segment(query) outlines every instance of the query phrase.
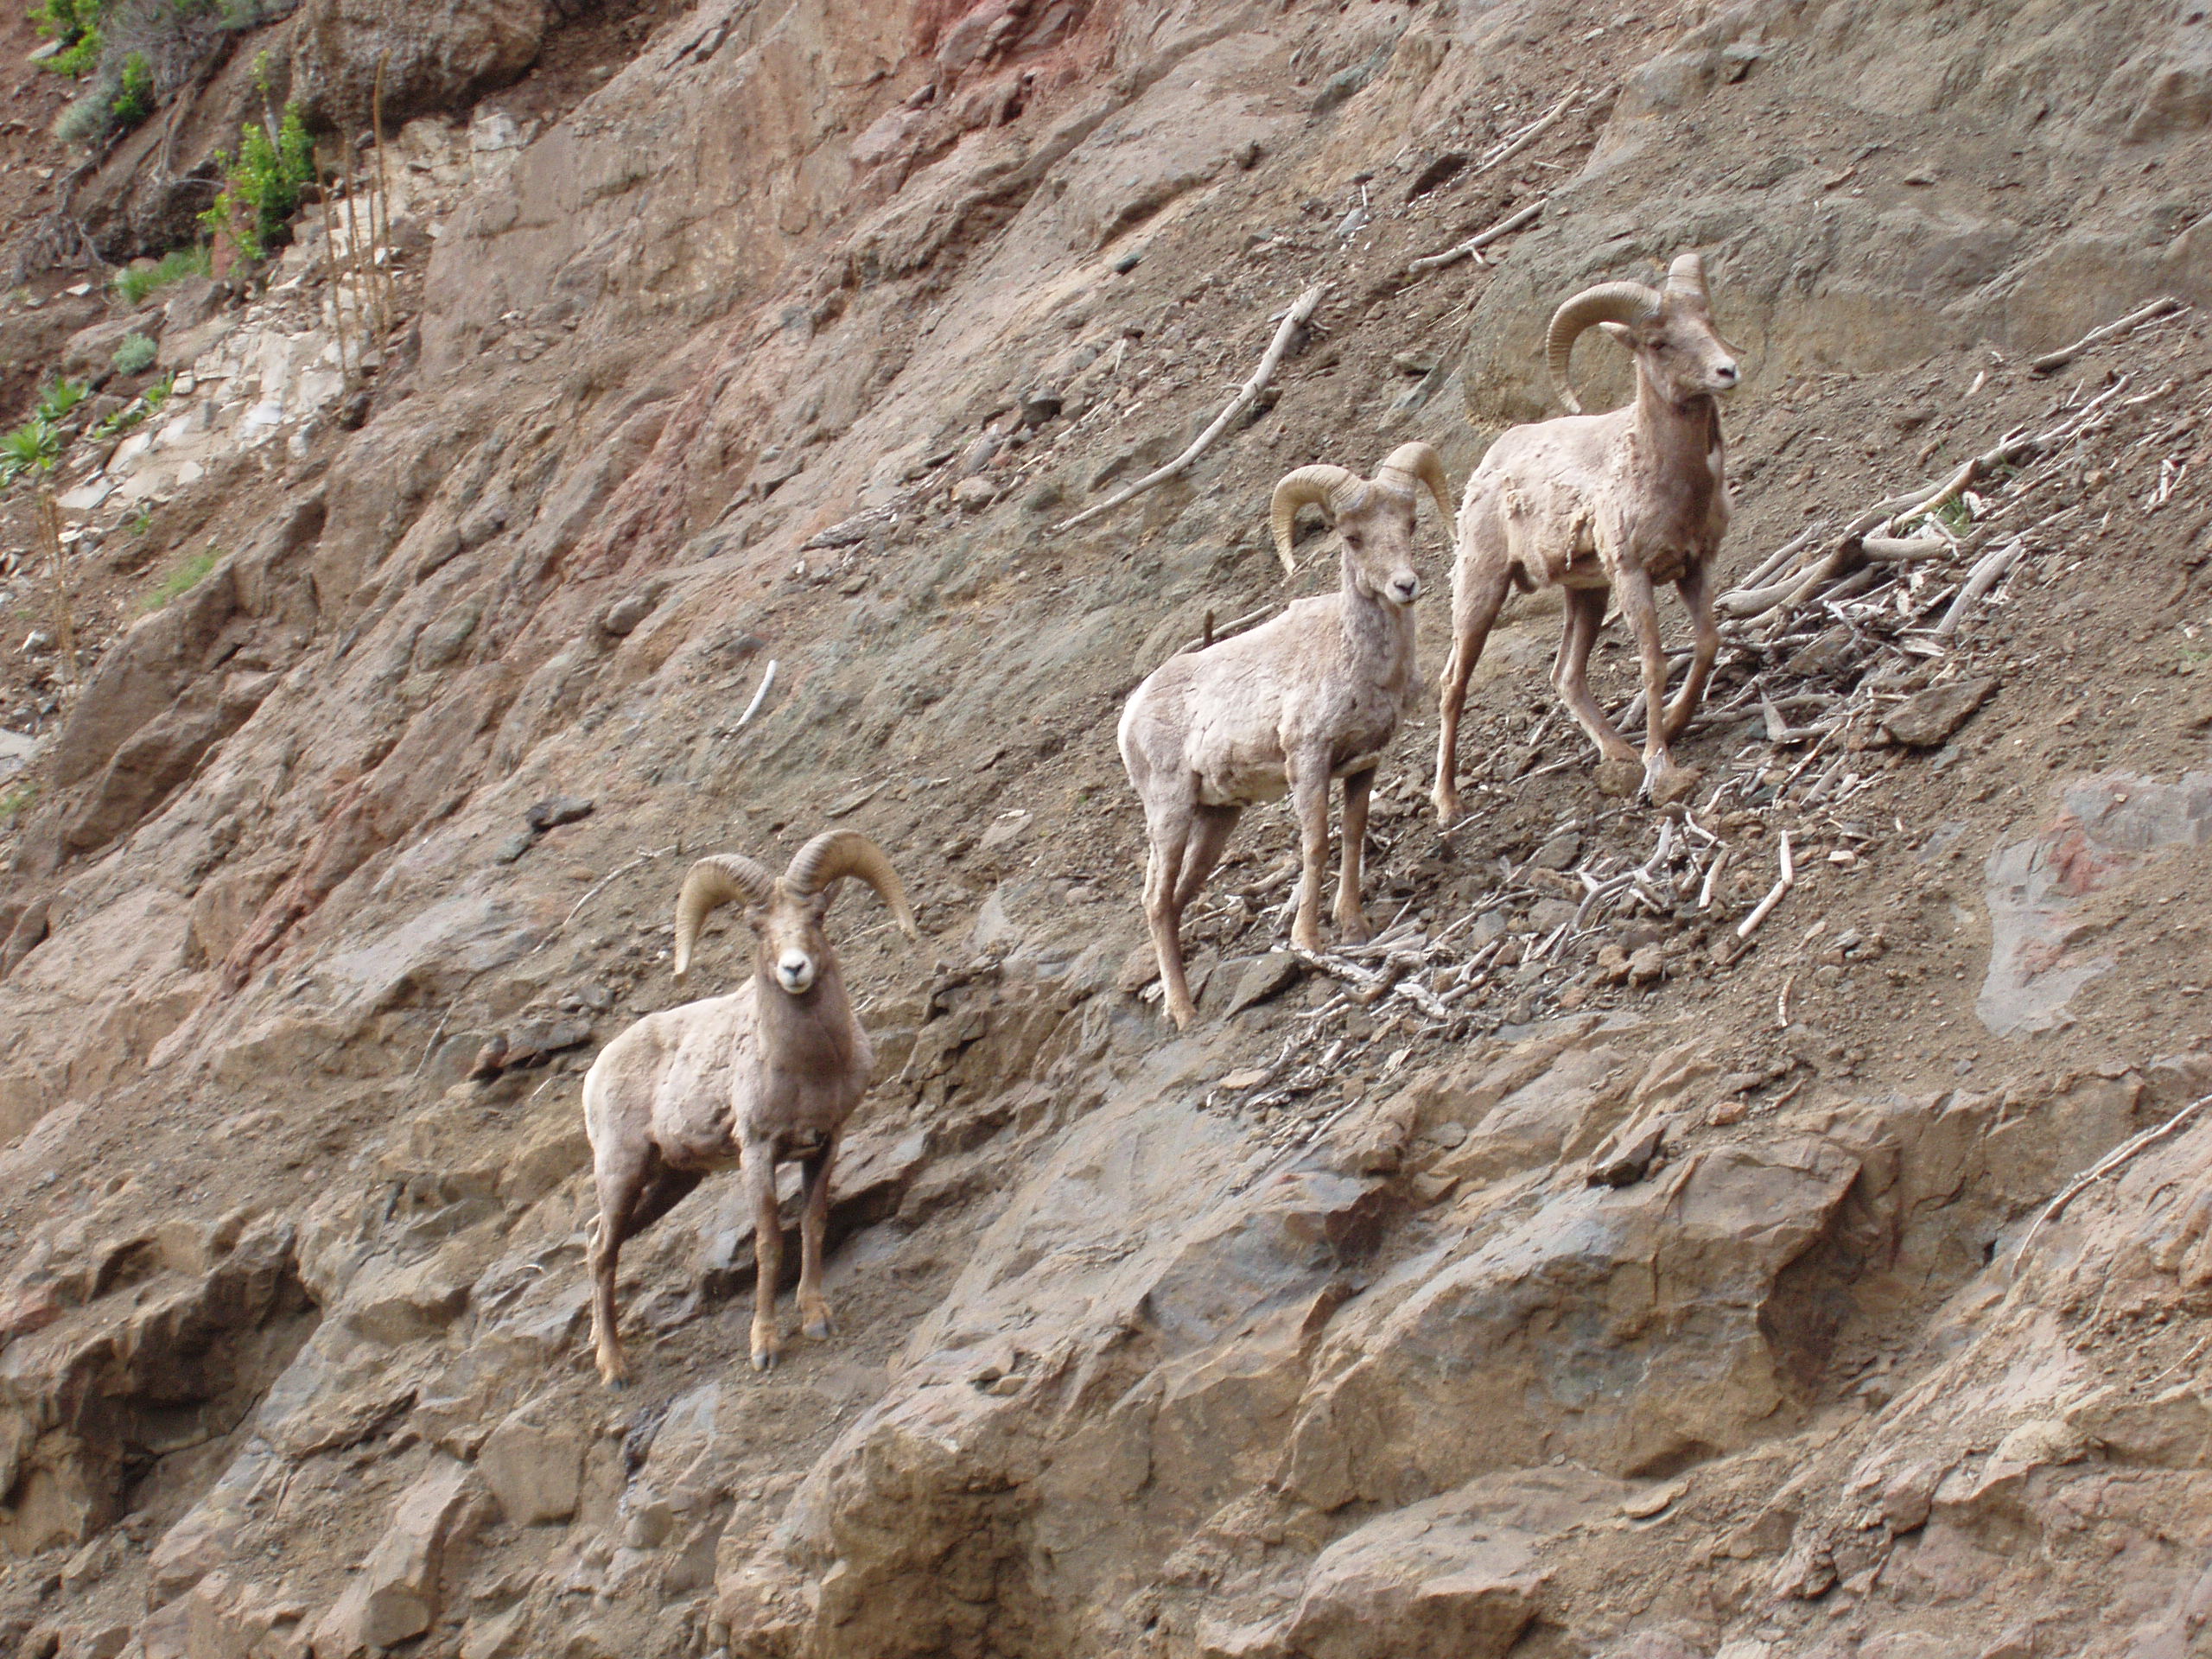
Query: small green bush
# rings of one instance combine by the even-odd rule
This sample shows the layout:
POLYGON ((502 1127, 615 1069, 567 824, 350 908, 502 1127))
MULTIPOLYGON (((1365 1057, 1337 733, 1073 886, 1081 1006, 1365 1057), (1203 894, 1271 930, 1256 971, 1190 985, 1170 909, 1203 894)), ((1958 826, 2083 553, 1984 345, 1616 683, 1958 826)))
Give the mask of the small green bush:
POLYGON ((212 249, 206 245, 172 250, 150 268, 123 270, 113 283, 119 298, 127 305, 137 306, 155 291, 189 277, 212 275, 213 269, 212 249))
POLYGON ((61 453, 60 435, 43 416, 37 416, 0 437, 0 488, 12 485, 24 472, 48 470, 61 453))
POLYGON ((229 235, 246 256, 258 261, 285 238, 287 223, 297 207, 303 187, 314 175, 313 150, 299 105, 287 104, 277 131, 273 137, 262 124, 248 121, 242 129, 240 150, 234 156, 219 152, 216 160, 226 176, 224 188, 200 220, 213 232, 229 235))
POLYGON ((62 421, 91 394, 87 383, 58 378, 44 387, 36 407, 36 417, 48 423, 62 421))
POLYGON ((224 556, 222 549, 212 546, 200 553, 186 557, 174 565, 148 593, 143 602, 143 609, 149 611, 156 610, 192 588, 207 575, 224 556))
POLYGON ((118 346, 111 359, 115 372, 124 375, 136 375, 152 366, 158 354, 158 348, 155 341, 148 336, 135 333, 126 336, 118 346))
POLYGON ((0 824, 11 823, 36 802, 37 793, 36 784, 26 781, 0 794, 0 824))
POLYGON ((87 149, 97 148, 116 124, 111 98, 97 86, 70 102, 56 118, 51 130, 55 139, 63 144, 87 149))
POLYGON ((125 129, 139 125, 154 112, 155 83, 151 63, 143 52, 132 51, 124 57, 120 71, 120 88, 110 104, 116 121, 125 129))
POLYGON ((99 65, 105 45, 100 27, 101 0, 37 0, 29 7, 29 18, 40 35, 60 45, 62 50, 42 62, 48 71, 73 78, 85 74, 99 65))

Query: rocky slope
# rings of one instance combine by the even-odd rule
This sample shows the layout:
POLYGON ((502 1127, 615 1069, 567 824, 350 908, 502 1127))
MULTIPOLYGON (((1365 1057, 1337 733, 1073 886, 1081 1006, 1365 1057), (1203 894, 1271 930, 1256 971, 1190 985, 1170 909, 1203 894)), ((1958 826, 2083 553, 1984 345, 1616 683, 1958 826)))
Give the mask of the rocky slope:
MULTIPOLYGON (((39 268, 0 318, 20 389, 143 331, 181 375, 140 442, 73 446, 60 471, 85 674, 9 642, 8 723, 35 742, 10 791, 0 956, 0 1645, 33 1655, 1078 1655, 1891 1659, 2196 1652, 2212 1600, 2212 1405, 2202 1390, 2212 1026, 2212 593, 2197 435, 2210 400, 2212 22, 2189 6, 1839 0, 1648 7, 708 1, 682 12, 454 7, 449 82, 410 84, 391 136, 390 331, 368 361, 316 207, 261 284, 188 284, 113 317, 86 271, 39 268), (1689 760, 1709 772, 1681 818, 1602 797, 1543 680, 1556 607, 1528 600, 1494 642, 1468 722, 1469 822, 1427 817, 1428 717, 1412 721, 1382 775, 1370 868, 1379 943, 1313 972, 1281 952, 1287 823, 1253 814, 1191 929, 1204 1019, 1180 1039, 1158 1016, 1135 906, 1142 839, 1111 740, 1118 701, 1166 653, 1280 602, 1263 504, 1281 470, 1427 438, 1462 480, 1490 435, 1546 406, 1537 341, 1558 296, 1698 247, 1754 372, 1726 416, 1739 505, 1723 575, 1803 589, 1744 606, 1689 760), (631 1017, 670 1003, 669 901, 695 852, 781 853, 832 823, 877 837, 908 880, 929 942, 918 956, 857 900, 833 919, 886 1064, 841 1169, 830 1287, 842 1331, 758 1378, 744 1366, 751 1240, 734 1180, 711 1180, 629 1253, 625 1296, 639 1385, 602 1392, 584 1350, 582 1066, 631 1017), (1053 525, 1182 449, 1315 281, 1326 297, 1265 404, 1179 480, 1068 532, 1053 525), (1957 551, 1866 567, 1844 531, 1868 507, 1995 454, 1923 529, 1957 551), (1469 262, 1408 267, 1541 199, 1541 214, 1469 262), (2037 357, 2164 297, 2181 303, 2044 369, 2037 357), (146 608, 155 573, 213 551, 203 576, 146 608), (1795 883, 1746 934, 1784 859, 1795 883)), ((159 169, 124 145, 72 181, 107 257, 162 251, 188 162, 233 121, 253 48, 340 121, 391 24, 375 6, 311 3, 250 34, 180 105, 159 169)), ((22 485, 7 497, 10 601, 28 632, 54 603, 22 485)), ((1441 660, 1446 555, 1427 518, 1425 661, 1441 660)), ((63 165, 27 102, 10 162, 63 165)), ((1631 690, 1612 642, 1599 677, 1616 708, 1631 690)), ((1586 397, 1626 385, 1592 344, 1586 397)))

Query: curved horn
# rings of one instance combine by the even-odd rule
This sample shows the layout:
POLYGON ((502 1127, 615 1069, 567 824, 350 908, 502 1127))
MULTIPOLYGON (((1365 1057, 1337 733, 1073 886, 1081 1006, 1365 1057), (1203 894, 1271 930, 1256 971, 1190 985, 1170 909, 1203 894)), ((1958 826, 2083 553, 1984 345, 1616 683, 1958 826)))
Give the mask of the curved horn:
POLYGON ((860 879, 871 887, 891 911, 900 929, 910 940, 918 938, 918 929, 899 881, 885 854, 868 838, 853 830, 836 830, 817 835, 796 853, 783 878, 785 887, 798 894, 811 897, 847 876, 860 879))
POLYGON ((711 856, 696 861, 687 874, 678 897, 675 944, 675 973, 679 979, 687 974, 698 932, 709 913, 723 904, 738 900, 762 906, 773 895, 774 880, 763 867, 750 857, 734 854, 711 856))
POLYGON ((1319 504, 1333 515, 1337 502, 1347 490, 1357 487, 1361 480, 1346 468, 1325 463, 1298 467, 1281 479, 1274 492, 1271 512, 1274 543, 1287 575, 1296 573, 1292 548, 1294 519, 1300 506, 1319 504))
POLYGON ((1400 445, 1385 459, 1377 474, 1394 472, 1418 480, 1431 493, 1449 538, 1454 522, 1454 513, 1450 499, 1450 485, 1438 452, 1427 442, 1413 442, 1400 445))
POLYGON ((1679 255, 1671 264, 1664 287, 1668 295, 1694 298, 1701 303, 1709 305, 1709 297, 1700 256, 1694 251, 1679 255))
POLYGON ((1547 334, 1547 364, 1554 389, 1569 412, 1579 414, 1583 411, 1568 375, 1573 345, 1582 332, 1600 321, 1637 322, 1648 318, 1662 302, 1659 293, 1641 283, 1623 281, 1603 283, 1585 290, 1562 303, 1554 313, 1547 334))

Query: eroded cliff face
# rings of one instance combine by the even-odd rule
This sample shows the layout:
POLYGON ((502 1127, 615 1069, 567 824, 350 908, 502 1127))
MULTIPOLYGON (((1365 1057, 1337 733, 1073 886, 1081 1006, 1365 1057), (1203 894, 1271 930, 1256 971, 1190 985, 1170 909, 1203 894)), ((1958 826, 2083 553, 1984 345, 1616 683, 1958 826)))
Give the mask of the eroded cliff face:
MULTIPOLYGON (((66 463, 89 672, 13 670, 11 723, 35 734, 0 918, 0 1641, 46 1656, 519 1654, 1830 1656, 2192 1653, 2210 1600, 2212 1418, 2202 1390, 2212 774, 2212 611, 2201 486, 2212 23, 2173 5, 1414 6, 747 3, 629 15, 455 8, 456 50, 406 60, 391 132, 397 322, 371 374, 344 354, 314 212, 260 293, 135 313, 192 384, 147 439, 66 463), (1961 556, 1876 569, 1732 627, 1688 821, 1600 797, 1544 683, 1556 607, 1529 600, 1492 640, 1464 741, 1474 817, 1443 834, 1427 815, 1429 721, 1411 721, 1381 776, 1370 868, 1378 946, 1316 975, 1279 950, 1287 822, 1254 813, 1188 930, 1203 1020, 1180 1038, 1158 1015, 1136 906, 1141 829, 1110 738, 1120 698, 1167 652, 1280 602, 1265 491, 1290 466, 1434 442, 1458 485, 1500 427, 1546 411, 1540 334, 1559 296, 1694 247, 1754 373, 1726 416, 1738 501, 1725 583, 2020 431, 2049 435, 1947 515, 1961 556), (915 953, 857 899, 832 918, 884 1063, 840 1165, 830 1284, 842 1328, 762 1378, 745 1367, 752 1224, 732 1180, 710 1181, 630 1250, 623 1277, 639 1387, 602 1392, 585 1351, 583 1065, 631 1018, 670 1003, 669 906, 693 854, 778 851, 832 823, 865 830, 906 876, 928 939, 915 953), (1071 532, 1052 525, 1183 449, 1314 281, 1327 297, 1264 405, 1181 478, 1071 532), (1408 264, 1541 199, 1538 218, 1470 260, 1411 276, 1408 264), (2030 360, 2164 296, 2182 304, 2047 372, 2030 360), (200 582, 141 616, 146 571, 202 548, 220 554, 200 582), (1944 621, 1971 565, 2018 537, 2003 582, 1944 621), (1796 885, 1748 937, 1787 835, 1796 885)), ((300 93, 349 111, 390 21, 373 7, 311 4, 264 33, 300 93)), ((92 178, 113 226, 162 223, 168 186, 117 152, 92 178)), ((0 327, 54 352, 84 305, 53 277, 0 327)), ((1443 537, 1425 513, 1424 662, 1446 649, 1443 537)), ((177 117, 178 174, 239 92, 220 74, 177 117)), ((1596 342, 1577 361, 1592 407, 1627 385, 1596 342)), ((1323 587, 1334 546, 1311 538, 1300 585, 1323 587)), ((1598 674, 1612 707, 1633 688, 1611 647, 1598 674)))

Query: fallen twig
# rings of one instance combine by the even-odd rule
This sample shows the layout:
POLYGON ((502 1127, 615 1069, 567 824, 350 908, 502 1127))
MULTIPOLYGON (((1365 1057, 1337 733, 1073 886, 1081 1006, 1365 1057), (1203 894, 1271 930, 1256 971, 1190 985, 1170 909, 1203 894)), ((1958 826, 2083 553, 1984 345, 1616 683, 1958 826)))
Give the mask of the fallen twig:
POLYGON ((2046 373, 2064 366, 2090 347, 2128 332, 2151 320, 2183 308, 2183 302, 2169 295, 2116 321, 2094 329, 2071 344, 2030 361, 2031 372, 2046 373))
POLYGON ((733 730, 741 728, 748 723, 761 706, 772 686, 778 668, 778 662, 772 658, 766 665, 757 690, 733 730))
POLYGON ((1510 137, 1468 170, 1467 177, 1471 179, 1512 160, 1536 142, 1567 114, 1581 95, 1581 89, 1578 86, 1572 89, 1543 115, 1517 133, 1510 137))
POLYGON ((1242 385, 1213 422, 1176 458, 1119 491, 1107 499, 1052 527, 1057 535, 1106 512, 1179 475, 1189 467, 1237 417, 1255 404, 1298 333, 1310 319, 1325 290, 1325 284, 1314 284, 1305 290, 1288 309, 1255 373, 1242 385))
POLYGON ((2092 1185, 2120 1168, 2147 1147, 2175 1132, 2185 1121, 2212 1102, 2212 1094, 2190 1102, 2160 1125, 2136 1135, 2099 1160, 2092 1168, 2067 1185, 2042 1211, 2012 1255, 2016 1268, 2043 1225, 2058 1217, 2075 1198, 2092 1185))
POLYGON ((2016 537, 1978 562, 1939 622, 1930 632, 1936 638, 1948 638, 1955 632, 1969 607, 1990 590, 2008 572, 2025 550, 2024 537, 2016 537))
POLYGON ((1781 835, 1779 849, 1780 877, 1751 912, 1737 928, 1738 940, 1747 940, 1794 886, 1794 866, 1789 833, 1785 831, 1781 835))
POLYGON ((1463 257, 1479 256, 1479 250, 1535 219, 1548 204, 1548 197, 1539 199, 1471 237, 1440 252, 1412 260, 1407 267, 1408 275, 1421 274, 1453 264, 1463 257))
POLYGON ((678 851, 682 843, 678 842, 665 848, 642 852, 599 880, 581 897, 564 918, 561 925, 563 930, 589 901, 617 879, 647 862, 678 851))

